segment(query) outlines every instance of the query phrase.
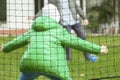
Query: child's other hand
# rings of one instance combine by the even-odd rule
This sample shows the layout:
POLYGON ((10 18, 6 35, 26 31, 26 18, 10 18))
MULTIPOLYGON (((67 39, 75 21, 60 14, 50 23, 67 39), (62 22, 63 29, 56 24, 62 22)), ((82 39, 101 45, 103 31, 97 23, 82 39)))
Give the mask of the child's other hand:
POLYGON ((101 53, 106 54, 108 53, 108 49, 107 46, 102 45, 101 48, 101 53))
POLYGON ((3 43, 0 47, 0 52, 4 51, 3 50, 4 45, 3 43))

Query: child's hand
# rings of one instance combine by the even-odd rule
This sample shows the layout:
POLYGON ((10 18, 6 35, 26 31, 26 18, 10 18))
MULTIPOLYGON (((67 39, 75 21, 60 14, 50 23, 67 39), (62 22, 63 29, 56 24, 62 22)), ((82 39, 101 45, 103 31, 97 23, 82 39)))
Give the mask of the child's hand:
POLYGON ((3 50, 4 45, 3 43, 0 47, 0 52, 4 51, 3 50))
POLYGON ((108 50, 107 46, 103 46, 105 45, 101 46, 101 53, 107 54, 108 52, 108 50))

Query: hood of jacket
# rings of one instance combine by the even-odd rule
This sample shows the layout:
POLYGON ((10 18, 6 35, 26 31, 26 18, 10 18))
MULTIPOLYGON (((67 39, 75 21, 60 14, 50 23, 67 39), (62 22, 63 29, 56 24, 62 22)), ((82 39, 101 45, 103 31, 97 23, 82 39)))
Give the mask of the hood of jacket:
POLYGON ((43 31, 51 29, 60 28, 61 27, 58 23, 57 21, 52 18, 48 16, 43 16, 36 18, 33 23, 32 25, 32 29, 36 31, 43 31))

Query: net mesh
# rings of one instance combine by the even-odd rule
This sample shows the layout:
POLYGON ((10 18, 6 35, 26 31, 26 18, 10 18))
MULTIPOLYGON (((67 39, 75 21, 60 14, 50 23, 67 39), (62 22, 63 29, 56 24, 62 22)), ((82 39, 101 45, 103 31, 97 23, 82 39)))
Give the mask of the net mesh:
MULTIPOLYGON (((71 59, 67 61, 69 68, 70 77, 74 80, 90 80, 88 79, 95 80, 104 79, 119 80, 120 78, 120 64, 119 66, 120 58, 120 37, 119 32, 120 34, 119 23, 119 6, 120 1, 118 0, 76 0, 80 8, 82 9, 83 13, 81 12, 89 21, 89 25, 83 25, 83 21, 81 15, 80 17, 78 11, 72 11, 74 16, 78 18, 74 21, 70 21, 68 20, 72 20, 70 16, 69 11, 68 9, 65 9, 67 4, 73 3, 76 1, 68 0, 61 0, 61 6, 62 4, 60 11, 59 11, 61 15, 60 17, 64 18, 64 16, 66 21, 67 19, 67 22, 65 22, 60 19, 60 25, 62 26, 66 26, 66 24, 71 27, 74 27, 74 22, 77 23, 81 24, 84 31, 85 37, 86 35, 86 40, 95 43, 99 45, 107 45, 109 50, 108 54, 106 55, 101 54, 95 55, 98 57, 96 62, 92 62, 88 60, 86 60, 82 51, 71 49, 71 59), (62 8, 64 12, 62 12, 62 8)), ((5 44, 10 41, 26 32, 28 32, 31 28, 32 24, 34 21, 37 14, 42 8, 46 3, 45 2, 47 1, 41 0, 0 0, 0 45, 5 44)), ((21 73, 19 69, 20 65, 19 64, 22 56, 27 48, 27 44, 26 46, 20 48, 8 53, 0 52, 0 80, 16 80, 20 78, 21 73)), ((36 77, 36 80, 49 80, 49 78, 41 75, 41 76, 36 77)), ((75 28, 71 28, 71 33, 69 29, 68 31, 69 31, 71 35, 73 35, 77 36, 75 32, 75 28)), ((57 3, 53 3, 57 5, 58 5, 60 1, 56 0, 49 0, 52 1, 57 3)), ((77 7, 71 6, 67 8, 74 9, 77 7)), ((54 11, 54 17, 59 15, 57 15, 54 11)))

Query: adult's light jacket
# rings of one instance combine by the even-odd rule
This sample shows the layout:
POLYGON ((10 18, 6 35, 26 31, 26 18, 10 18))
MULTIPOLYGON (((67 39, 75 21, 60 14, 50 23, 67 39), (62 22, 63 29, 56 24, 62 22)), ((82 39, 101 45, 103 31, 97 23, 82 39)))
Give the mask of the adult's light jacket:
POLYGON ((21 47, 27 45, 28 43, 28 47, 27 49, 24 53, 20 62, 20 71, 25 72, 45 72, 45 73, 53 75, 61 79, 62 80, 68 80, 68 79, 70 76, 68 67, 66 57, 65 51, 63 46, 65 46, 70 47, 74 49, 79 50, 90 52, 97 54, 100 53, 100 46, 96 45, 97 44, 91 43, 89 42, 76 37, 76 36, 70 34, 65 30, 67 29, 62 28, 55 20, 51 18, 46 16, 42 16, 35 19, 32 25, 32 28, 27 32, 20 36, 19 36, 6 44, 5 45, 3 49, 3 51, 7 53, 21 47))
MULTIPOLYGON (((84 14, 84 12, 80 6, 80 0, 48 0, 48 4, 52 4, 56 6, 60 14, 60 24, 63 25, 73 25, 79 22, 79 18, 80 16, 80 18, 84 20, 86 17, 84 14), (78 18, 77 13, 79 16, 79 17, 78 18)), ((40 11, 35 15, 35 18, 41 16, 42 14, 42 10, 38 10, 40 11)), ((55 13, 52 13, 57 15, 55 16, 59 16, 55 13)))

